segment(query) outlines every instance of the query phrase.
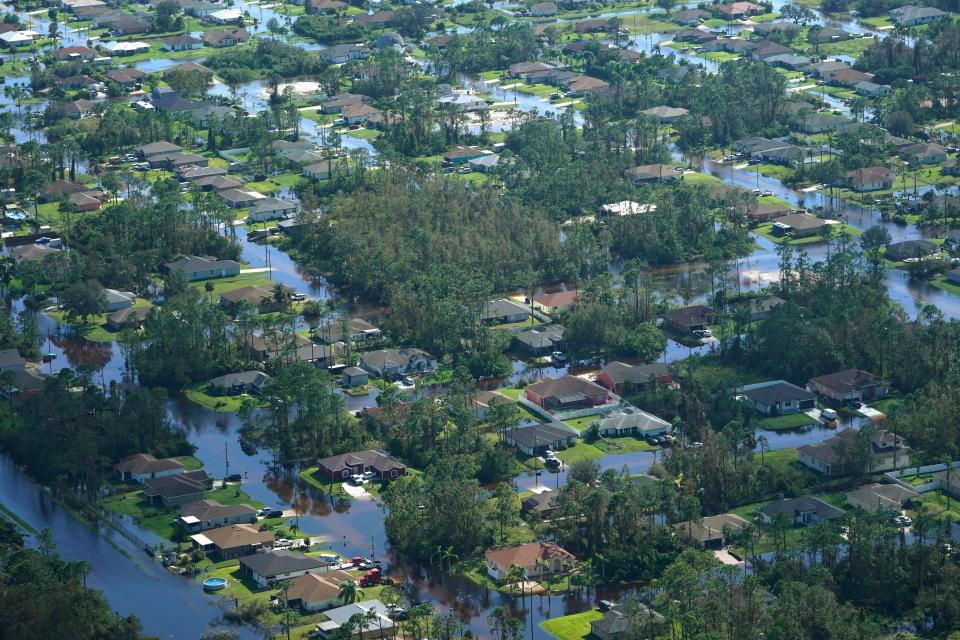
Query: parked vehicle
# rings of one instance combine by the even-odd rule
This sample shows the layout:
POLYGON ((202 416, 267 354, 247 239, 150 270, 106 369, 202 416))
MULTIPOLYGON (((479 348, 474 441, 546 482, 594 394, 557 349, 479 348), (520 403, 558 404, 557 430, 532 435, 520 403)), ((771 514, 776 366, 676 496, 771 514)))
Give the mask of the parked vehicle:
POLYGON ((365 477, 361 474, 354 474, 349 477, 352 483, 357 486, 361 486, 365 481, 365 477))

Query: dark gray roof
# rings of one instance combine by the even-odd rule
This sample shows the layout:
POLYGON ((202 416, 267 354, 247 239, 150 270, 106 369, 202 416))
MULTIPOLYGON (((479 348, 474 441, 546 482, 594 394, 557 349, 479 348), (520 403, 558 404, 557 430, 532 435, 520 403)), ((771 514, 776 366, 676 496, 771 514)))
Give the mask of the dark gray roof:
POLYGON ((522 314, 529 314, 529 308, 510 300, 504 298, 487 302, 483 304, 480 314, 480 320, 486 320, 495 319, 507 316, 522 314))
POLYGON ((631 365, 617 361, 609 363, 597 373, 606 373, 614 383, 619 384, 629 381, 638 384, 647 383, 651 377, 663 377, 671 375, 672 371, 670 365, 665 363, 656 363, 636 365, 631 365))
POLYGON ((312 569, 320 569, 328 566, 325 561, 317 557, 310 557, 300 553, 284 550, 278 550, 265 553, 247 556, 240 559, 240 564, 255 573, 266 578, 283 574, 299 571, 308 571, 312 569))
POLYGON ((254 508, 245 504, 224 505, 215 500, 205 499, 183 505, 179 510, 179 516, 184 517, 192 516, 202 520, 213 520, 221 518, 252 514, 257 512, 254 508))
POLYGON ((763 383, 741 387, 738 391, 751 400, 768 406, 772 406, 779 402, 788 401, 814 400, 816 396, 807 390, 782 380, 778 380, 768 383, 763 383))
POLYGON ((761 509, 760 513, 769 518, 774 518, 778 513, 783 513, 792 519, 800 513, 815 512, 821 520, 837 519, 843 515, 843 511, 818 498, 811 496, 800 497, 774 501, 761 509))
POLYGON ((872 373, 857 369, 848 369, 812 378, 811 381, 815 384, 842 392, 856 391, 866 387, 886 383, 872 373))
POLYGON ((598 426, 601 432, 610 429, 636 429, 642 431, 648 431, 662 429, 670 429, 671 424, 661 418, 638 409, 630 407, 623 410, 612 413, 608 416, 597 421, 598 426))
POLYGON ((231 260, 222 260, 209 256, 186 256, 164 264, 168 270, 180 270, 186 273, 192 273, 224 268, 241 266, 238 262, 231 260))
POLYGON ((271 376, 259 371, 245 371, 243 372, 231 373, 211 379, 207 384, 216 387, 228 388, 238 386, 247 386, 247 385, 259 387, 271 379, 271 376))
POLYGON ((554 422, 550 423, 530 425, 512 430, 509 434, 513 440, 527 447, 532 447, 546 445, 577 436, 578 432, 573 428, 561 422, 554 422))

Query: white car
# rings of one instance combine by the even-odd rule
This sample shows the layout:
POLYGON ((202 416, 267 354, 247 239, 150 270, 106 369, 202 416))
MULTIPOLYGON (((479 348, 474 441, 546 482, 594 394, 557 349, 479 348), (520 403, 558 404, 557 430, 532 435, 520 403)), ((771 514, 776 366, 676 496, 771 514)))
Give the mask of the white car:
POLYGON ((821 411, 821 417, 826 421, 832 421, 837 419, 838 415, 836 411, 832 409, 826 408, 821 411))
POLYGON ((274 547, 288 547, 292 546, 293 542, 288 539, 279 539, 274 542, 274 547))
POLYGON ((712 333, 710 329, 701 329, 699 330, 694 330, 692 333, 695 337, 706 338, 712 337, 712 333))
POLYGON ((357 486, 361 486, 365 481, 365 477, 361 474, 354 474, 349 477, 352 483, 357 486))

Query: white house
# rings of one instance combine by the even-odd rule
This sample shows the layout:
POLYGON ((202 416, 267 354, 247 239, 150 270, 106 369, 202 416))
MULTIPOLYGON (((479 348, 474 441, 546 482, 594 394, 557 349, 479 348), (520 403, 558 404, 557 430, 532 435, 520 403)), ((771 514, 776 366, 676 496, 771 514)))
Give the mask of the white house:
POLYGON ((321 558, 307 556, 302 553, 285 550, 276 550, 266 553, 256 554, 239 559, 242 571, 253 579, 262 589, 279 581, 313 573, 320 573, 328 571, 331 566, 321 558))
POLYGON ((106 310, 110 312, 132 307, 136 298, 135 294, 131 292, 122 292, 112 289, 105 289, 106 301, 106 310))

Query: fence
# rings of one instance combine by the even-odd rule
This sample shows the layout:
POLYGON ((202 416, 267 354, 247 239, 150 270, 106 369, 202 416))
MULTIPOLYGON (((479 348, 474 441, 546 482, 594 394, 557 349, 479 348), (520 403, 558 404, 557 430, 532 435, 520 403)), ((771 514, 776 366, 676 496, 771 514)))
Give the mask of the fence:
POLYGON ((903 480, 903 478, 908 478, 935 473, 947 470, 948 466, 957 470, 960 474, 960 461, 953 461, 955 462, 904 468, 888 472, 883 475, 888 482, 897 484, 921 494, 941 488, 942 484, 941 480, 934 478, 924 484, 916 485, 903 480))

